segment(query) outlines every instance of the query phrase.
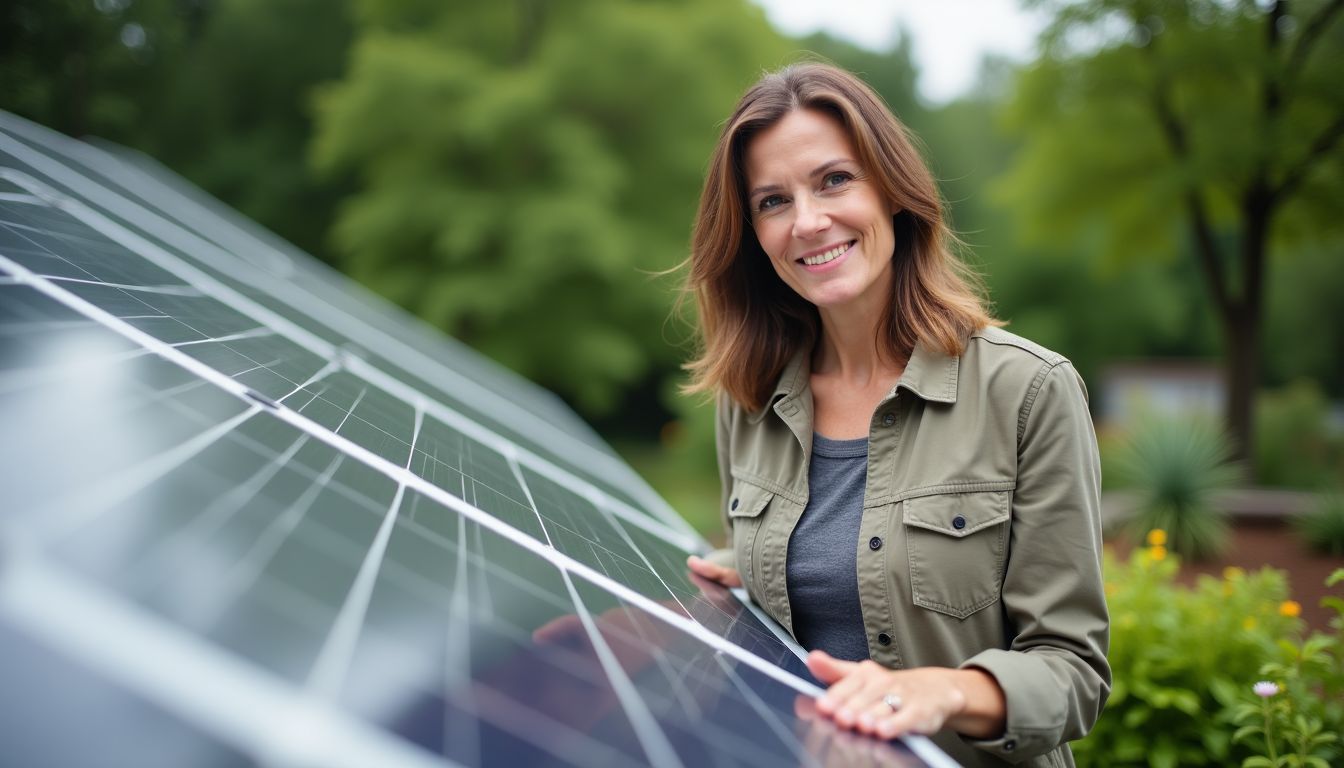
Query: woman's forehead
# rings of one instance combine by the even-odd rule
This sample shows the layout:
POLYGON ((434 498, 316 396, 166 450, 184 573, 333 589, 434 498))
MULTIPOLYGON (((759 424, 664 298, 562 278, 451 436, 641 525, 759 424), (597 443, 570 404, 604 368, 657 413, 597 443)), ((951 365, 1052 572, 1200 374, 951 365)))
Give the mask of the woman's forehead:
POLYGON ((744 163, 749 186, 753 186, 775 175, 806 176, 832 160, 856 160, 854 146, 842 123, 831 115, 814 110, 801 109, 792 111, 772 125, 753 136, 746 145, 744 163))

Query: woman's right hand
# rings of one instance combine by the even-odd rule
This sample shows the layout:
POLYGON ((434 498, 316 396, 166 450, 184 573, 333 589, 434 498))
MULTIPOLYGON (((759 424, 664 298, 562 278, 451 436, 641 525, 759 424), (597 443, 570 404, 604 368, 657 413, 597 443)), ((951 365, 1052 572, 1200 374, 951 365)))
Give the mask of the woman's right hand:
POLYGON ((740 575, 736 569, 718 565, 692 554, 687 561, 687 566, 693 574, 718 583, 729 588, 741 587, 742 583, 740 575))

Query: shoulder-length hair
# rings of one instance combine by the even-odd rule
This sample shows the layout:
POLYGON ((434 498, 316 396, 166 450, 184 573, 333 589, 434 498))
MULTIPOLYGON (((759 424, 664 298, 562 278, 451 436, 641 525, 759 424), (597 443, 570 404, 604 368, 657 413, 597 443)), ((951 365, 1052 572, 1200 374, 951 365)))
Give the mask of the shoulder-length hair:
POLYGON ((701 343, 698 357, 684 366, 693 375, 686 392, 722 392, 750 411, 762 409, 784 367, 801 350, 811 348, 820 335, 820 318, 815 306, 799 296, 779 278, 757 240, 749 212, 744 156, 751 138, 797 109, 815 110, 838 119, 856 149, 864 170, 895 209, 894 290, 888 300, 885 327, 875 340, 879 353, 900 360, 919 342, 959 356, 970 333, 988 325, 1000 325, 985 309, 980 281, 948 248, 954 239, 943 220, 942 203, 933 177, 914 145, 907 130, 868 86, 849 72, 821 63, 800 63, 764 76, 744 94, 720 135, 709 164, 694 226, 685 290, 695 296, 699 312, 701 343))

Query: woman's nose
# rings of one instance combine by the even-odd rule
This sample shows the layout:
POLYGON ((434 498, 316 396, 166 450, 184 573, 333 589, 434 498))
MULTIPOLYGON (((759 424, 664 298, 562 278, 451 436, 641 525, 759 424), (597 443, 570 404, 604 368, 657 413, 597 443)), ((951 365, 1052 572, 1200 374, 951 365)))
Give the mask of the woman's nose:
POLYGON ((793 224, 793 236, 800 239, 807 239, 824 230, 829 226, 830 221, 823 207, 810 198, 802 197, 795 202, 795 216, 793 224))

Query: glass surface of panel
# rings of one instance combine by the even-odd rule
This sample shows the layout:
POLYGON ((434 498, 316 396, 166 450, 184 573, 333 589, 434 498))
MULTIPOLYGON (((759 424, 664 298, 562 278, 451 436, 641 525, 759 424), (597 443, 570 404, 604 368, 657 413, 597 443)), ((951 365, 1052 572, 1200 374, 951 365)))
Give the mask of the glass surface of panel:
POLYGON ((730 592, 689 576, 684 558, 704 544, 595 434, 554 397, 450 340, 442 338, 143 159, 114 156, 0 112, 0 486, 0 666, 11 685, 0 693, 0 736, 29 764, 110 760, 139 764, 506 765, 758 765, 831 763, 919 764, 904 747, 838 733, 808 713, 811 679, 789 643, 730 592), (91 753, 58 741, 64 714, 108 725, 88 732, 91 753))

